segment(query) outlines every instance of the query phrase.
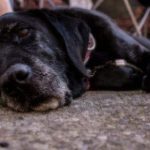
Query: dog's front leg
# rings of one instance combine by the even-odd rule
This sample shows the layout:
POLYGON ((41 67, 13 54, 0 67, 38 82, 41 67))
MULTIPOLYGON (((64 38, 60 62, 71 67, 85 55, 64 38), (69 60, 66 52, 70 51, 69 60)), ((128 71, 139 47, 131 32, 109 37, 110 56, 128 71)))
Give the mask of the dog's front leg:
MULTIPOLYGON (((150 45, 150 43, 147 39, 146 42, 146 46, 145 44, 139 41, 139 40, 127 35, 126 33, 123 33, 122 36, 123 37, 119 36, 116 38, 116 47, 117 49, 115 50, 116 54, 116 56, 124 59, 130 63, 134 64, 136 66, 142 70, 143 70, 144 74, 142 83, 141 85, 143 90, 150 92, 150 49, 147 45, 150 45)), ((143 38, 143 41, 145 41, 145 38, 143 38)))

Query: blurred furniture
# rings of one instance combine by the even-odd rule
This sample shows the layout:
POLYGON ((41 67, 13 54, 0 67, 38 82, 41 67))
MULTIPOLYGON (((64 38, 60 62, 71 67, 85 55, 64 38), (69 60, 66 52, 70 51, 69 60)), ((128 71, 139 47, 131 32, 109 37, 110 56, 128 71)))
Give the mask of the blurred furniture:
MULTIPOLYGON (((128 11, 134 26, 136 30, 136 33, 135 34, 139 36, 143 35, 142 34, 142 29, 148 18, 150 13, 150 8, 148 8, 143 17, 139 23, 137 21, 130 5, 129 0, 123 0, 126 7, 128 11)), ((149 5, 147 4, 150 4, 150 1, 146 0, 139 0, 140 3, 143 4, 148 7, 149 5)))
POLYGON ((150 0, 138 0, 140 4, 147 8, 147 11, 146 9, 145 14, 142 19, 139 25, 139 29, 143 29, 142 28, 148 17, 150 13, 150 7, 149 9, 150 5, 150 0))
POLYGON ((58 7, 58 5, 62 5, 66 4, 62 1, 64 0, 10 0, 13 5, 14 10, 23 10, 28 9, 43 8, 51 8, 57 5, 58 7))
POLYGON ((92 9, 93 5, 93 4, 92 0, 69 0, 69 6, 73 7, 71 6, 76 7, 77 7, 89 9, 92 9))
MULTIPOLYGON (((150 12, 150 8, 148 8, 150 5, 150 0, 138 0, 143 6, 147 8, 147 10, 145 11, 143 16, 141 20, 140 21, 140 22, 137 21, 132 9, 131 5, 130 4, 129 0, 123 0, 125 6, 129 14, 133 24, 136 31, 135 35, 140 36, 142 35, 142 29, 146 22, 149 16, 150 12)), ((96 4, 93 4, 93 9, 97 9, 105 0, 98 0, 94 3, 96 4)))
POLYGON ((103 0, 97 0, 95 3, 95 5, 94 3, 92 9, 96 9, 105 1, 103 0))
MULTIPOLYGON (((15 2, 16 5, 17 1, 19 6, 18 8, 17 6, 15 10, 19 10, 17 8, 21 9, 20 10, 24 9, 37 8, 51 8, 55 6, 61 5, 65 5, 69 3, 69 6, 73 6, 78 7, 90 9, 99 9, 99 5, 100 7, 105 1, 107 5, 107 0, 31 0, 10 0, 15 2)), ((116 11, 116 13, 119 13, 121 11, 123 12, 122 13, 126 15, 128 14, 124 12, 127 10, 130 17, 132 21, 132 24, 130 23, 133 28, 134 25, 135 30, 135 34, 139 36, 140 36, 143 34, 142 32, 146 22, 148 18, 150 12, 150 8, 148 8, 150 5, 150 0, 134 0, 136 4, 136 2, 140 2, 145 8, 146 9, 141 9, 141 11, 142 13, 143 11, 142 19, 141 17, 140 21, 137 21, 136 16, 133 10, 136 8, 131 7, 132 1, 133 0, 118 0, 118 3, 117 0, 116 0, 116 4, 115 1, 109 5, 108 6, 109 9, 114 11, 113 3, 114 5, 118 4, 121 6, 123 2, 124 4, 126 9, 124 10, 121 9, 124 7, 120 7, 121 10, 120 10, 118 8, 119 12, 116 11), (133 27, 132 25, 133 23, 133 27), (110 7, 112 8, 109 8, 110 7)), ((118 16, 121 14, 117 14, 118 16)), ((137 16, 140 17, 142 16, 137 16)), ((134 32, 133 29, 132 31, 134 32)), ((105 3, 104 4, 105 6, 105 3)), ((102 6, 103 8, 103 5, 102 6)))

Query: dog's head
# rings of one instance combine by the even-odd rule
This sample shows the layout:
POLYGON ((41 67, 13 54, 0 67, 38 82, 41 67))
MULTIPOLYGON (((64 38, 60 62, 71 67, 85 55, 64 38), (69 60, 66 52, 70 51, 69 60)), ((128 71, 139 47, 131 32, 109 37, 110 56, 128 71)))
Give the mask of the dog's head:
POLYGON ((6 105, 16 110, 21 111, 35 110, 39 111, 43 111, 51 109, 55 109, 62 105, 70 102, 72 96, 77 96, 82 93, 85 89, 84 79, 87 75, 86 70, 83 64, 83 59, 88 43, 89 28, 87 27, 85 23, 80 20, 68 17, 58 13, 54 11, 42 10, 32 10, 24 12, 10 13, 0 17, 0 85, 1 95, 2 99, 6 105))

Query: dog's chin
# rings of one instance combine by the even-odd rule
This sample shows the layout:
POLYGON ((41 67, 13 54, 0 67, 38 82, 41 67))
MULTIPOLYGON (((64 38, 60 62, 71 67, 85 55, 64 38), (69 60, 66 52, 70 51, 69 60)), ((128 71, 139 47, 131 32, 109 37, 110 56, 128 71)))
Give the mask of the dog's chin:
POLYGON ((36 111, 42 112, 43 111, 54 110, 60 107, 61 107, 62 104, 61 103, 62 100, 61 100, 57 98, 52 98, 49 100, 48 98, 45 102, 38 104, 40 105, 33 106, 32 105, 31 110, 36 111))
POLYGON ((45 99, 38 99, 37 103, 36 100, 32 100, 30 98, 27 100, 19 99, 12 97, 7 96, 3 94, 2 95, 3 104, 15 111, 22 112, 26 112, 33 111, 42 112, 52 110, 54 110, 62 106, 66 105, 66 102, 69 101, 70 103, 71 99, 67 100, 69 99, 66 100, 66 97, 52 97, 48 98, 48 97, 45 99), (33 101, 34 103, 35 104, 30 103, 33 101))

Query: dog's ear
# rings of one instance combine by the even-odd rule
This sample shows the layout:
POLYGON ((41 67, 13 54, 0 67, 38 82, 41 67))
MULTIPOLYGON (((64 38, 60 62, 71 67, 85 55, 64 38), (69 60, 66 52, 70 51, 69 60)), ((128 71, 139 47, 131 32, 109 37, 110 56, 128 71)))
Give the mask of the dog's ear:
POLYGON ((55 12, 54 10, 48 10, 42 9, 44 10, 40 10, 32 11, 32 14, 35 13, 35 15, 39 17, 43 20, 48 23, 49 27, 53 27, 53 28, 60 36, 63 41, 64 41, 67 53, 71 61, 71 62, 77 70, 81 73, 86 76, 88 76, 86 69, 83 63, 83 59, 85 55, 87 49, 89 38, 90 29, 89 28, 82 20, 71 17, 64 15, 59 12, 55 12))

